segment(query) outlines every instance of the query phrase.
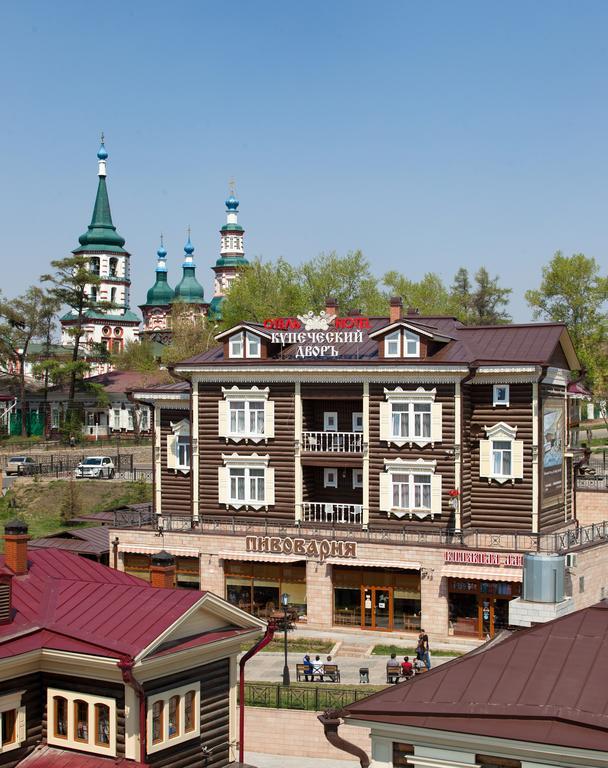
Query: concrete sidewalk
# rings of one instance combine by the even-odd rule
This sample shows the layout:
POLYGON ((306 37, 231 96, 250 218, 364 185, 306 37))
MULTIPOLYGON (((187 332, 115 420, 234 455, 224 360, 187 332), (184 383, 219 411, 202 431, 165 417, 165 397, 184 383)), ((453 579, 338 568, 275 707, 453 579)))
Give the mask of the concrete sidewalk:
POLYGON ((294 757, 249 752, 245 752, 245 757, 246 763, 250 764, 256 768, 361 768, 358 760, 353 761, 349 760, 294 757))

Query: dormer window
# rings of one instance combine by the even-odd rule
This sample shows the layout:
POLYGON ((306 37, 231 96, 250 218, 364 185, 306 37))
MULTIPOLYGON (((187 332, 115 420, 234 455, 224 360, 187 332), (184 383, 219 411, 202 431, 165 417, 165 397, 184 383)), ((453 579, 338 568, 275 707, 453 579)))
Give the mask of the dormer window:
POLYGON ((420 337, 415 333, 406 329, 398 329, 385 336, 384 343, 384 356, 387 358, 412 357, 420 357, 420 337))
POLYGON ((389 334, 385 338, 385 357, 400 357, 400 341, 401 331, 399 330, 389 334))
POLYGON ((243 332, 232 335, 229 340, 229 358, 242 358, 244 355, 244 345, 243 332))
POLYGON ((246 349, 248 358, 260 358, 261 352, 260 337, 248 331, 246 333, 246 349))

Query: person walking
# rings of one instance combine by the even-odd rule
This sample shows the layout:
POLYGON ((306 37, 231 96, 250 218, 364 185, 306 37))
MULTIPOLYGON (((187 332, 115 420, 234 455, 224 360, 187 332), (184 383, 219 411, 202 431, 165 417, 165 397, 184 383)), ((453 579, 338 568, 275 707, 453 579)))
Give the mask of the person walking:
POLYGON ((429 641, 428 635, 422 627, 418 639, 417 654, 417 658, 423 662, 428 672, 431 668, 431 663, 429 641))

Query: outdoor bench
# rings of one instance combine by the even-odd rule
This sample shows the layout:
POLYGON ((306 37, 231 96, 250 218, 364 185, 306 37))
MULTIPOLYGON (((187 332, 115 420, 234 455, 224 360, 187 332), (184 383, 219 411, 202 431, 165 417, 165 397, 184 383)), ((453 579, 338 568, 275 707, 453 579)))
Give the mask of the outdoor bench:
POLYGON ((306 671, 306 665, 302 664, 296 664, 296 676, 298 682, 309 682, 322 682, 326 680, 330 682, 340 682, 340 671, 338 665, 334 664, 324 664, 324 669, 323 673, 318 672, 306 671))

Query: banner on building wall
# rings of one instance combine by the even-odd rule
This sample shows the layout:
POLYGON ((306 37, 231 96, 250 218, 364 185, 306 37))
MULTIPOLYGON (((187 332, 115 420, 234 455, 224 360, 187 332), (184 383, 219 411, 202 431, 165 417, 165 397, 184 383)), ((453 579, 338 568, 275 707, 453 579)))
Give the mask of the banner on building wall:
POLYGON ((543 507, 562 501, 564 494, 564 449, 565 433, 564 402, 559 400, 548 400, 543 403, 542 438, 542 477, 541 486, 543 507))

